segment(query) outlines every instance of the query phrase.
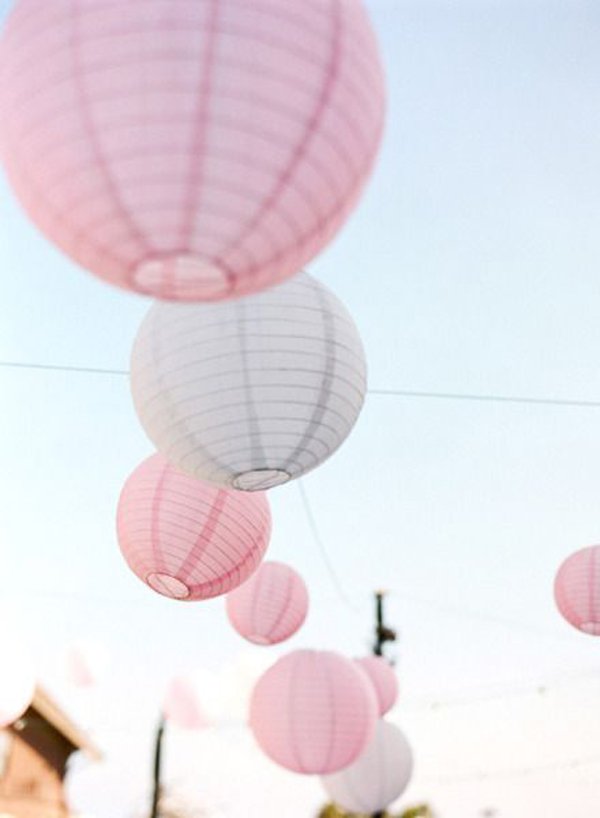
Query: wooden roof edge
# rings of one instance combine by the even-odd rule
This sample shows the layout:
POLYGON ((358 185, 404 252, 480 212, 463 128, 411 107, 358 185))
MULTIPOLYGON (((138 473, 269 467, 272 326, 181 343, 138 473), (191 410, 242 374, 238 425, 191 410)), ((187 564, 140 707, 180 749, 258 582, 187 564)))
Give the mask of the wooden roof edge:
POLYGON ((89 737, 69 718, 50 696, 41 687, 36 687, 35 694, 30 706, 36 711, 77 749, 85 753, 90 760, 97 761, 102 760, 102 753, 93 743, 89 737))

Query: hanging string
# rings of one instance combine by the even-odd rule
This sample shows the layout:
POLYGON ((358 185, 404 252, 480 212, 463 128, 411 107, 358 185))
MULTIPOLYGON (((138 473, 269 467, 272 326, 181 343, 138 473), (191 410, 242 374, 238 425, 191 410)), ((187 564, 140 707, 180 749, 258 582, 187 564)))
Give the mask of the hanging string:
POLYGON ((308 524, 314 541, 320 553, 332 583, 340 599, 346 607, 357 615, 360 609, 351 601, 344 588, 334 568, 322 538, 307 494, 302 480, 300 478, 297 483, 308 524))

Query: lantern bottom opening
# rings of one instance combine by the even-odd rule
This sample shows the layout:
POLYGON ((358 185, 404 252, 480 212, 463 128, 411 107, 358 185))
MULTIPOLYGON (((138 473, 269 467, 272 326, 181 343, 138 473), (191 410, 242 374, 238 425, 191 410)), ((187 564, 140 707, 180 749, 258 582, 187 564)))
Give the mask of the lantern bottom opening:
POLYGON ((240 473, 233 478, 232 482, 232 486, 236 489, 244 491, 259 491, 269 489, 283 484, 287 482, 291 479, 291 474, 285 470, 277 469, 262 468, 240 473))
POLYGON ((231 279, 225 271, 213 263, 193 254, 170 254, 147 259, 138 264, 133 273, 135 283, 140 290, 160 298, 176 300, 218 300, 224 298, 230 294, 232 287, 231 279))
POLYGON ((580 628, 583 632, 587 634, 596 636, 600 636, 600 622, 586 622, 581 625, 580 628))
POLYGON ((146 579, 147 584, 154 590, 161 595, 176 599, 186 599, 190 596, 191 592, 188 586, 183 582, 175 577, 164 573, 155 572, 148 575, 146 579))

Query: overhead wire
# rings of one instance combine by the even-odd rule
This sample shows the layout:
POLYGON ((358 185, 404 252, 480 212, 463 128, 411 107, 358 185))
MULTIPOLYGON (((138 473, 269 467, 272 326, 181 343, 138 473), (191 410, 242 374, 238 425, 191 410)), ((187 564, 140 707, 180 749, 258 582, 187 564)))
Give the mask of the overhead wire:
MULTIPOLYGON (((368 388, 367 395, 378 397, 393 397, 474 402, 499 403, 561 407, 568 408, 600 408, 600 400, 567 398, 542 397, 488 393, 471 393, 421 390, 368 388)), ((130 374, 127 369, 27 362, 0 360, 0 368, 7 368, 56 372, 105 375, 110 376, 126 377, 130 374)))

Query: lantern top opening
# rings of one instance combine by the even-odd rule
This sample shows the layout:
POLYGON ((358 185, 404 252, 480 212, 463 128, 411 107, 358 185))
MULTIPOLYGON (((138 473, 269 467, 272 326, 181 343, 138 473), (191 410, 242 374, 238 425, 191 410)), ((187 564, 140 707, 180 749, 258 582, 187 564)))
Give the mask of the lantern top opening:
POLYGON ((245 491, 258 491, 270 489, 285 484, 291 479, 291 475, 286 471, 281 469, 261 468, 247 471, 239 474, 233 478, 232 485, 235 489, 245 491))

